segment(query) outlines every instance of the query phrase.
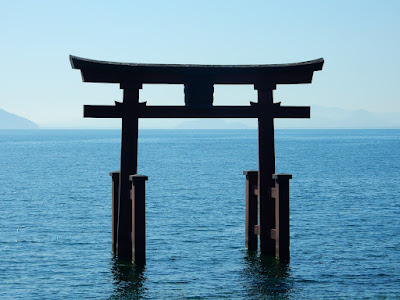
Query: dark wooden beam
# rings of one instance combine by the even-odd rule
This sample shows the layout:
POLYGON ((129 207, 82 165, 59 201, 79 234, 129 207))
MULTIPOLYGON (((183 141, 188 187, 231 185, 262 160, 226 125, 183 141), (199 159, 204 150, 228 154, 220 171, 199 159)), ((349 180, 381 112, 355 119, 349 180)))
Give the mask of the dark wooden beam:
POLYGON ((208 108, 191 108, 184 106, 146 106, 140 113, 140 118, 256 118, 257 112, 253 107, 249 106, 215 106, 208 108))
POLYGON ((123 116, 123 110, 122 108, 118 106, 106 105, 84 105, 84 117, 87 118, 122 118, 123 116))
POLYGON ((273 116, 275 118, 310 118, 310 107, 304 106, 280 106, 274 105, 274 109, 273 116))
POLYGON ((189 64, 185 65, 169 64, 153 64, 125 63, 93 60, 74 56, 70 56, 71 66, 75 69, 80 69, 83 81, 88 82, 96 82, 121 83, 127 80, 144 84, 151 83, 161 84, 165 83, 170 84, 185 84, 199 77, 206 79, 213 84, 254 84, 258 83, 283 84, 311 83, 314 71, 322 70, 324 62, 322 58, 314 60, 296 63, 280 64, 244 65, 197 65, 189 64))
MULTIPOLYGON (((140 105, 135 107, 138 118, 257 118, 265 114, 265 109, 257 105, 247 106, 213 106, 209 108, 191 108, 184 106, 150 106, 140 105)), ((123 115, 123 106, 119 104, 115 106, 85 105, 84 108, 84 117, 93 118, 121 118, 123 115)), ((310 118, 310 107, 284 106, 274 105, 273 112, 273 118, 310 118)))

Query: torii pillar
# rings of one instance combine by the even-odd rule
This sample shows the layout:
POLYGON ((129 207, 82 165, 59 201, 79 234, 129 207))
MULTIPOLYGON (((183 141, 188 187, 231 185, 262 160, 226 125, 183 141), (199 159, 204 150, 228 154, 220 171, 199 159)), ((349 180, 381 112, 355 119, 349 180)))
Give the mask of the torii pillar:
POLYGON ((119 181, 119 208, 118 217, 119 215, 117 232, 116 253, 120 256, 130 258, 132 255, 132 229, 131 231, 132 217, 131 184, 129 180, 129 176, 137 173, 138 129, 138 115, 135 113, 138 111, 137 107, 139 104, 139 90, 141 89, 142 85, 136 82, 130 82, 128 83, 121 84, 121 89, 123 89, 123 108, 122 122, 121 155, 119 181))
POLYGON ((275 228, 275 207, 274 202, 271 196, 271 189, 274 185, 272 176, 275 172, 275 157, 274 134, 273 98, 274 85, 266 85, 258 84, 254 86, 258 93, 258 103, 259 109, 266 112, 258 117, 258 163, 259 167, 258 174, 258 190, 260 233, 260 250, 262 254, 275 254, 275 240, 271 239, 271 230, 275 228))

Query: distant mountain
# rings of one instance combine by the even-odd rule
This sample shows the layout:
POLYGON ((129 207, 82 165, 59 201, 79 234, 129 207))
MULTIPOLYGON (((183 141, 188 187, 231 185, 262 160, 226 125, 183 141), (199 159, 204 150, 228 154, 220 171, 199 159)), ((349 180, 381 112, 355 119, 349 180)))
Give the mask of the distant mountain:
POLYGON ((237 121, 228 121, 221 119, 200 119, 196 120, 192 120, 184 121, 175 127, 177 129, 248 129, 249 127, 245 124, 241 122, 237 121))
MULTIPOLYGON (((400 129, 400 112, 393 111, 384 113, 367 111, 362 109, 354 110, 331 107, 324 107, 316 105, 311 105, 311 119, 274 119, 276 129, 361 129, 396 128, 400 129)), ((257 119, 169 119, 165 120, 155 119, 140 119, 139 128, 144 129, 257 129, 257 119)), ((65 122, 45 124, 41 124, 41 128, 55 128, 60 129, 64 128, 77 129, 121 129, 121 119, 98 119, 88 118, 80 118, 65 122)), ((0 122, 2 122, 1 117, 0 113, 0 122)))
MULTIPOLYGON (((353 110, 331 107, 321 107, 314 104, 311 108, 311 119, 274 119, 275 128, 283 128, 316 129, 357 129, 400 128, 400 120, 398 112, 381 113, 368 111, 363 109, 353 110)), ((229 121, 218 119, 200 119, 198 120, 184 121, 174 128, 185 129, 242 129, 257 128, 257 120, 246 119, 230 120, 229 121)))
POLYGON ((39 127, 37 124, 27 119, 8 112, 2 109, 0 109, 0 129, 38 129, 39 127))

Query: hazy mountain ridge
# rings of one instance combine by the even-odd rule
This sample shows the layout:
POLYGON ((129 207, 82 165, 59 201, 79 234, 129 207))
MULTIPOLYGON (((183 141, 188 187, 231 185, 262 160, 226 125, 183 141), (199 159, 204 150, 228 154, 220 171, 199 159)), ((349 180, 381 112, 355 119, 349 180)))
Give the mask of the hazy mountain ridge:
MULTIPOLYGON (((368 111, 363 109, 353 110, 340 108, 311 105, 311 119, 275 119, 275 128, 290 129, 378 129, 396 129, 400 128, 400 112, 381 113, 368 111)), ((257 129, 257 119, 140 119, 140 128, 143 129, 257 129)), ((120 129, 121 123, 121 119, 101 119, 77 117, 76 119, 68 121, 61 121, 56 123, 40 124, 40 128, 65 129, 120 129)), ((38 128, 38 125, 24 118, 6 112, 0 109, 0 129, 23 129, 38 128)))
POLYGON ((38 129, 39 127, 37 124, 27 119, 8 112, 2 109, 0 109, 0 129, 38 129))
MULTIPOLYGON (((353 110, 331 107, 314 106, 311 106, 311 119, 275 119, 275 128, 290 129, 294 128, 305 129, 380 129, 400 128, 400 118, 398 112, 386 113, 381 113, 371 112, 363 109, 353 110)), ((255 119, 251 120, 247 119, 196 119, 198 120, 184 121, 174 128, 181 129, 192 129, 196 128, 203 129, 209 129, 213 128, 220 129, 242 129, 257 128, 257 122, 255 119)))

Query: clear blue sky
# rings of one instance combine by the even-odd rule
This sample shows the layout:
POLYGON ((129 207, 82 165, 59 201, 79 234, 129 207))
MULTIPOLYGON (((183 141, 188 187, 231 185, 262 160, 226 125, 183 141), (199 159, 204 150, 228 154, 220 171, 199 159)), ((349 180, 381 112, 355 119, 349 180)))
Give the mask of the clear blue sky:
MULTIPOLYGON (((121 93, 117 85, 82 83, 79 71, 71 69, 68 58, 70 54, 94 59, 146 63, 240 64, 259 64, 297 62, 323 57, 325 61, 324 70, 315 73, 312 85, 278 86, 274 99, 288 105, 313 105, 351 110, 361 109, 379 113, 400 112, 399 72, 400 68, 400 1, 187 1, 0 1, 0 27, 1 33, 0 62, 0 108, 28 118, 44 126, 68 126, 81 119, 83 104, 113 104, 113 100, 121 100, 121 93)), ((151 104, 183 104, 183 86, 145 86, 141 92, 141 99, 151 104)), ((215 105, 239 104, 244 105, 256 100, 256 94, 251 86, 233 87, 215 87, 215 105)))

